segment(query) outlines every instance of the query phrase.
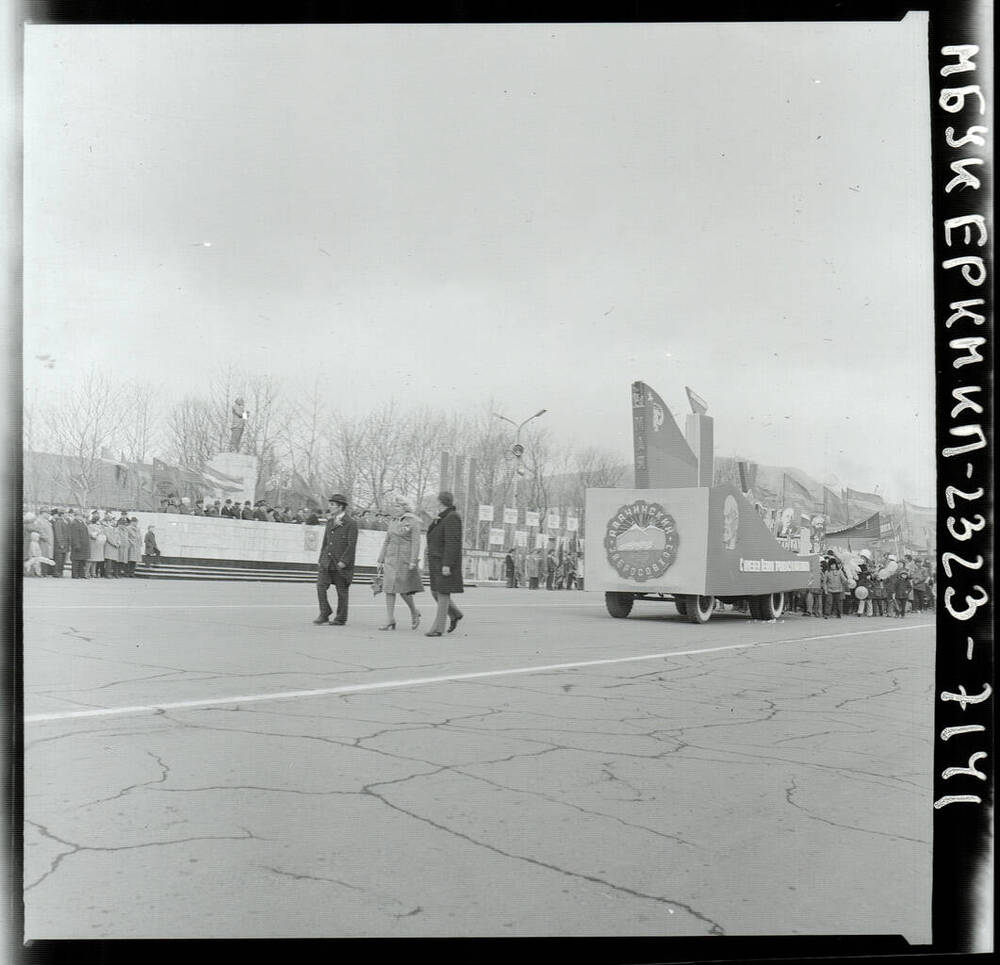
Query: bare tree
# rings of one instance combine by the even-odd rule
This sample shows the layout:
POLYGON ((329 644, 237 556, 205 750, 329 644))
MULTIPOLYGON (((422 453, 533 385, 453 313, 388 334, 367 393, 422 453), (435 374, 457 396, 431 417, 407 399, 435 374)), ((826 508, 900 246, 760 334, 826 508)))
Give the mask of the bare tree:
POLYGON ((287 464, 289 471, 289 481, 295 473, 306 483, 310 495, 320 494, 325 485, 323 477, 324 449, 329 447, 325 437, 329 424, 326 414, 326 403, 320 391, 321 383, 317 375, 309 391, 290 403, 288 417, 284 422, 279 436, 281 457, 287 464))
POLYGON ((166 419, 167 457, 181 466, 191 469, 200 470, 210 458, 218 452, 218 433, 211 403, 207 399, 187 396, 173 406, 166 419))
POLYGON ((61 393, 55 404, 46 408, 44 418, 47 431, 56 452, 69 458, 62 463, 61 482, 80 505, 86 505, 100 485, 104 453, 120 433, 124 420, 122 390, 99 368, 92 366, 78 385, 61 393))

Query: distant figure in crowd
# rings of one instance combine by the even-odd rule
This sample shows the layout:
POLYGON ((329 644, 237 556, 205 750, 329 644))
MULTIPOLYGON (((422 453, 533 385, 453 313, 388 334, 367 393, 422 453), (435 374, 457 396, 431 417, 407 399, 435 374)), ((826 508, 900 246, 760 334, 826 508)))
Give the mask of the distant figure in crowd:
POLYGON ((63 577, 67 555, 70 550, 70 536, 69 523, 60 509, 56 508, 53 512, 52 526, 53 530, 53 576, 59 578, 63 577))
POLYGON ((106 538, 100 525, 100 513, 95 509, 91 515, 88 525, 89 541, 89 552, 85 572, 86 578, 93 578, 103 575, 104 555, 104 545, 106 538))
POLYGON ((245 407, 245 400, 241 397, 237 397, 231 409, 230 428, 231 431, 229 448, 231 452, 238 452, 244 432, 247 419, 249 414, 245 407))
POLYGON ((898 571, 895 577, 894 584, 894 595, 896 603, 896 616, 899 618, 905 618, 908 604, 912 598, 912 581, 907 569, 905 566, 898 571))
POLYGON ((130 577, 136 577, 136 565, 141 561, 142 551, 142 537, 137 516, 127 517, 128 521, 127 530, 128 538, 127 575, 130 577))
POLYGON ((554 551, 549 550, 545 559, 546 575, 546 590, 553 590, 558 564, 554 551))
POLYGON ((349 500, 340 493, 329 497, 331 513, 326 525, 318 563, 317 586, 320 613, 313 623, 341 626, 347 623, 349 590, 353 578, 358 530, 356 522, 347 512, 349 500), (337 607, 334 619, 330 619, 332 611, 328 597, 328 590, 331 584, 337 589, 337 607))
POLYGON ((126 515, 122 514, 118 518, 116 527, 119 531, 118 575, 123 578, 128 576, 128 564, 130 548, 130 542, 128 529, 129 525, 129 520, 126 515))
POLYGON ((427 563, 431 592, 438 605, 434 623, 425 636, 440 637, 444 632, 446 618, 448 622, 447 632, 452 632, 464 615, 452 602, 452 594, 464 592, 462 569, 462 521, 454 506, 454 497, 451 492, 443 491, 438 494, 438 513, 427 530, 427 563))
POLYGON ((576 560, 574 554, 568 553, 565 558, 565 589, 572 590, 576 588, 576 560))
POLYGON ((401 596, 411 614, 411 629, 417 630, 422 616, 415 606, 414 595, 424 589, 419 567, 420 537, 421 528, 419 518, 413 513, 411 504, 402 496, 396 495, 391 498, 390 505, 396 516, 390 521, 378 560, 382 572, 388 622, 378 630, 394 630, 396 626, 394 610, 397 593, 401 596))
POLYGON ((513 548, 509 549, 504 559, 505 574, 508 588, 517 588, 517 580, 513 548))
POLYGON ((858 568, 857 583, 855 591, 857 597, 857 590, 863 588, 862 598, 858 598, 857 617, 872 616, 874 611, 872 597, 873 581, 872 574, 869 568, 869 561, 864 556, 858 568))
POLYGON ((539 578, 542 564, 541 551, 537 549, 529 554, 526 561, 525 571, 528 582, 528 588, 536 591, 539 587, 539 578))
POLYGON ((241 513, 241 518, 245 520, 250 520, 254 518, 253 509, 249 500, 245 500, 241 513))
POLYGON ((23 515, 23 539, 24 575, 41 577, 45 575, 46 561, 51 559, 43 555, 42 542, 43 528, 38 517, 35 513, 29 511, 23 515))
POLYGON ((842 605, 843 595, 847 587, 847 582, 839 562, 835 558, 831 558, 826 573, 826 589, 830 598, 829 609, 830 615, 835 614, 838 619, 842 617, 842 605))
POLYGON ((218 499, 206 506, 205 511, 205 516, 218 517, 221 515, 221 505, 218 499))
POLYGON ((105 545, 105 578, 117 578, 119 574, 119 553, 121 537, 121 531, 109 514, 104 517, 104 530, 106 538, 105 545))
POLYGON ((48 508, 42 507, 37 515, 36 520, 37 528, 40 534, 40 547, 42 557, 49 562, 43 562, 41 567, 43 576, 52 576, 54 563, 53 557, 53 532, 50 512, 48 508))
POLYGON ((82 510, 73 509, 70 524, 70 540, 72 579, 84 579, 87 561, 89 560, 90 550, 89 530, 83 516, 82 510))
POLYGON ((149 525, 144 536, 144 553, 147 563, 154 566, 158 564, 161 552, 157 544, 155 533, 155 529, 153 525, 149 525))
POLYGON ((896 615, 898 611, 894 591, 896 574, 899 569, 899 564, 895 555, 889 554, 886 558, 882 567, 878 572, 877 576, 884 584, 887 615, 896 615))

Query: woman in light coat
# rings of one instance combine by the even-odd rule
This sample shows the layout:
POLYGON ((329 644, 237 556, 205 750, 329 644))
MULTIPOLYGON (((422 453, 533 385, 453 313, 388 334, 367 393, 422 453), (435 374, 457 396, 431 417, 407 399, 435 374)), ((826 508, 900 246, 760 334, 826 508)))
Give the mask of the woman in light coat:
POLYGON ((118 518, 116 527, 119 533, 118 564, 118 575, 122 577, 128 576, 127 567, 129 556, 129 551, 130 543, 128 525, 129 527, 129 521, 127 516, 123 515, 118 518))
POLYGON ((102 525, 106 539, 104 547, 105 570, 104 577, 109 578, 117 578, 118 574, 121 532, 112 519, 105 515, 102 525))
POLYGON ((100 523, 100 516, 95 510, 92 514, 88 523, 88 529, 90 541, 89 553, 85 573, 87 577, 103 576, 104 556, 104 546, 107 540, 100 523))
POLYGON ((421 528, 419 518, 413 513, 411 504, 401 496, 394 496, 390 504, 395 516, 389 523, 384 542, 377 561, 382 571, 388 621, 378 630, 392 630, 396 628, 394 610, 397 594, 401 595, 411 614, 411 628, 417 630, 421 616, 414 603, 414 594, 424 589, 419 568, 420 534, 421 528))
POLYGON ((137 563, 141 561, 142 553, 142 536, 140 531, 137 517, 130 517, 127 528, 128 540, 127 576, 135 577, 135 571, 137 563))

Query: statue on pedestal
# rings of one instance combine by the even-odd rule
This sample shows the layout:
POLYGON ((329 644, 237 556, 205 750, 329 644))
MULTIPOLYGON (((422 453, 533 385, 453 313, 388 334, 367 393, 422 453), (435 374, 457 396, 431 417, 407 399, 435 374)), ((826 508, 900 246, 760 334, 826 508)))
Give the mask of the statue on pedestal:
POLYGON ((231 431, 229 452, 238 452, 249 413, 245 408, 245 401, 241 398, 237 398, 232 406, 230 424, 231 431))

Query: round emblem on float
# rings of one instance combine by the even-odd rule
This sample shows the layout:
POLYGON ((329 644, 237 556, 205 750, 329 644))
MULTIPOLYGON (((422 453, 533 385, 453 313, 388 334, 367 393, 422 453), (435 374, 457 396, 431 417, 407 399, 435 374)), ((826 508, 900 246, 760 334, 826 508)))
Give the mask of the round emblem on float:
POLYGON ((643 582, 661 577, 676 560, 679 538, 675 521, 660 504, 639 499, 622 506, 607 523, 604 545, 608 561, 622 578, 643 582))

